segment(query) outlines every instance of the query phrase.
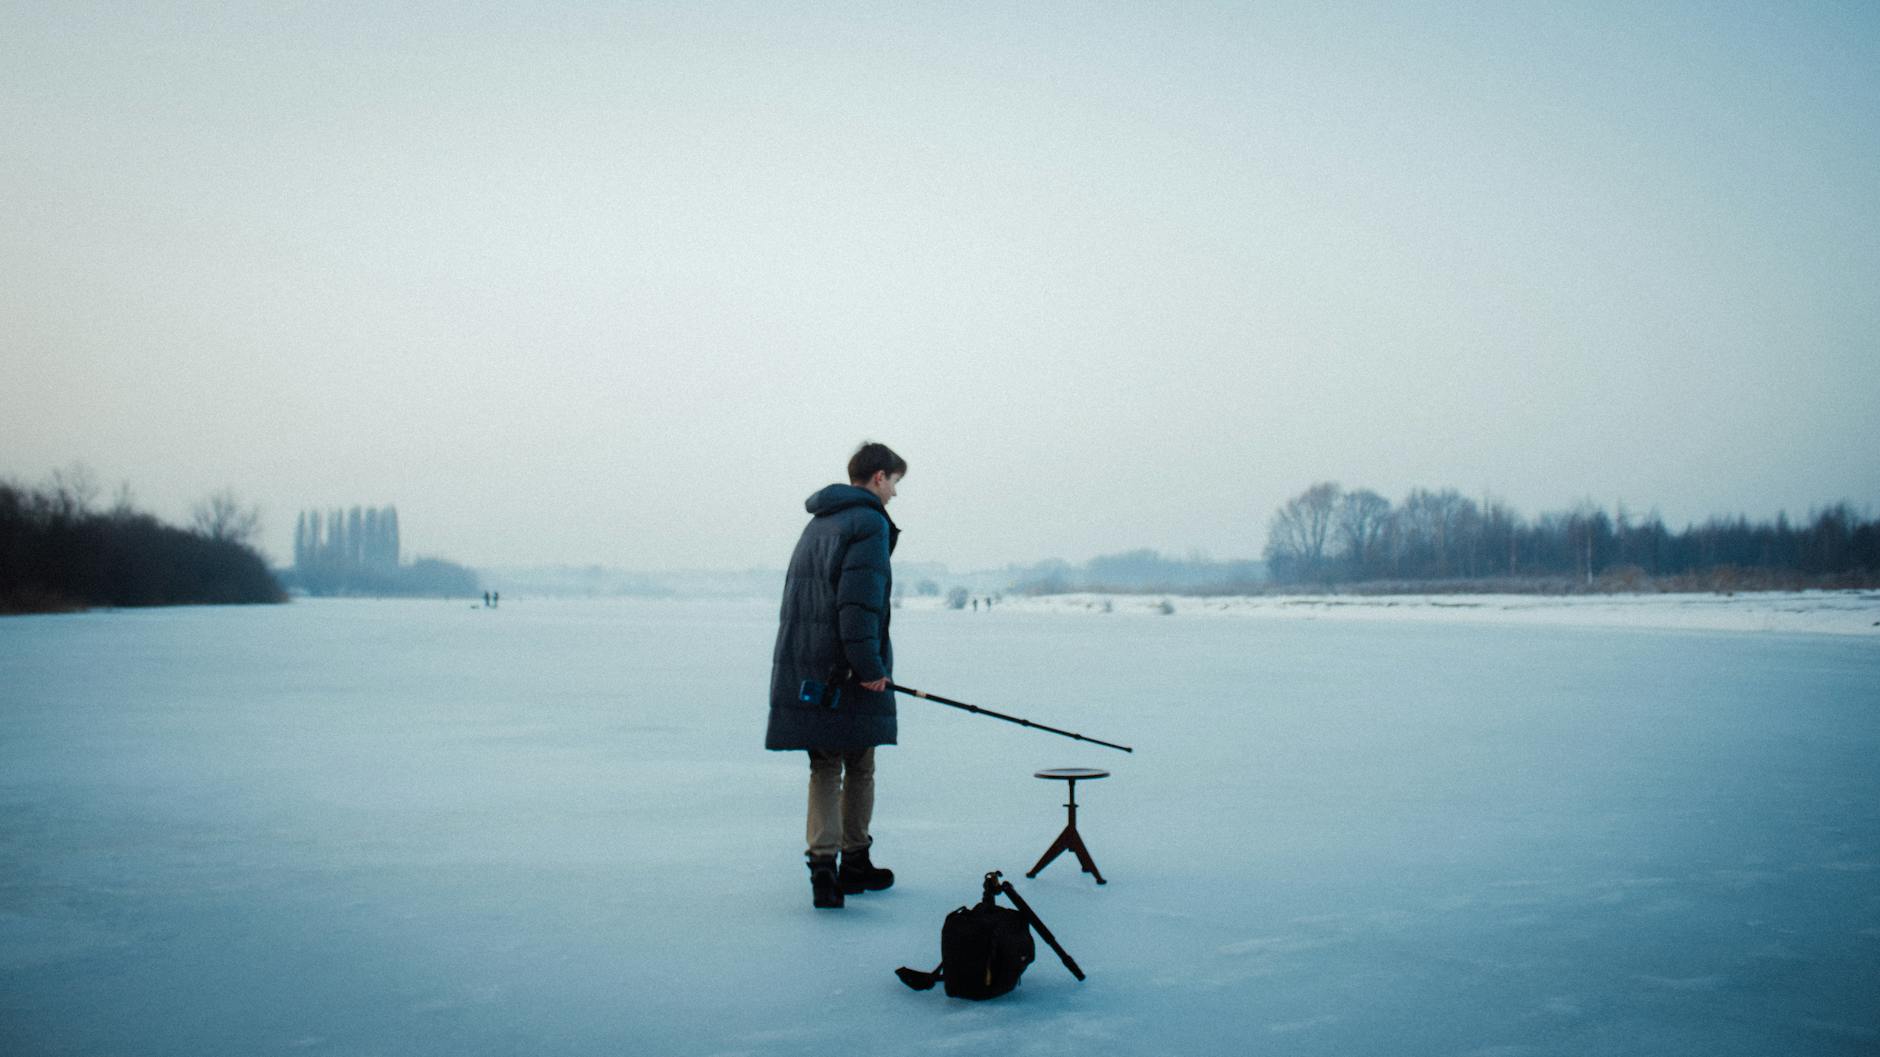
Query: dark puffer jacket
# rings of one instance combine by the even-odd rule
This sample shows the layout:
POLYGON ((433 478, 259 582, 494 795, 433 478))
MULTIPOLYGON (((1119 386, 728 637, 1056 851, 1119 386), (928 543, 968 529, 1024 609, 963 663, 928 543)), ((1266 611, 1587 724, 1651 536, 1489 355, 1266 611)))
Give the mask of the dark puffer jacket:
POLYGON ((811 515, 791 559, 787 575, 774 654, 766 748, 773 750, 849 750, 896 743, 894 692, 865 690, 859 684, 892 675, 893 657, 889 634, 891 580, 890 557, 900 534, 875 494, 853 485, 833 484, 810 496, 805 505, 811 515), (840 686, 835 707, 801 700, 805 680, 840 686))

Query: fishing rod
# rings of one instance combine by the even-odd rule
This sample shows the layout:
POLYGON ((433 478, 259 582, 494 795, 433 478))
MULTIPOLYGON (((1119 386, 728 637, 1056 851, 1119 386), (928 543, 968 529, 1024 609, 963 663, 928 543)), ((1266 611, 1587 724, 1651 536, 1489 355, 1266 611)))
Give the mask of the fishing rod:
POLYGON ((890 683, 891 690, 967 711, 973 713, 1003 720, 1036 729, 1126 752, 1133 753, 1133 748, 1049 726, 912 688, 890 683))

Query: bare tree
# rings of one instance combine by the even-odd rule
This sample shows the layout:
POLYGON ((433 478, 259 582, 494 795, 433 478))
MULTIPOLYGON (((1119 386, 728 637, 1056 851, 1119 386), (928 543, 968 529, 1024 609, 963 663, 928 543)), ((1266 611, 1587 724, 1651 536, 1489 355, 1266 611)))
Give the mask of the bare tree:
POLYGON ((1596 563, 1596 542, 1612 536, 1611 521, 1602 509, 1589 499, 1582 499, 1569 513, 1568 532, 1576 566, 1575 574, 1590 586, 1593 580, 1596 563))
POLYGON ((1519 548, 1521 535, 1524 527, 1522 517, 1514 509, 1498 499, 1485 497, 1482 509, 1482 537, 1484 556, 1489 571, 1511 576, 1522 571, 1522 559, 1519 548))
POLYGON ((1454 489, 1435 491, 1420 488, 1410 491, 1398 511, 1400 562, 1407 564, 1409 575, 1444 577, 1468 571, 1479 532, 1480 515, 1475 503, 1454 489), (1468 559, 1461 570, 1455 567, 1458 557, 1468 559))
POLYGON ((1337 483, 1322 481, 1290 500, 1275 512, 1270 523, 1267 556, 1270 562, 1300 579, 1318 579, 1325 570, 1325 557, 1342 489, 1337 483))
POLYGON ((109 511, 110 516, 120 520, 132 517, 137 515, 135 495, 128 480, 121 482, 113 495, 112 505, 109 511))
POLYGON ((47 491, 55 516, 66 518, 82 517, 90 512, 100 493, 101 487, 94 472, 84 462, 74 462, 69 467, 53 470, 49 475, 47 491))
POLYGON ((1359 489, 1345 494, 1339 501, 1335 517, 1337 535, 1343 555, 1355 576, 1363 576, 1377 561, 1381 537, 1390 517, 1391 505, 1386 498, 1368 489, 1359 489))
POLYGON ((398 567, 400 560, 400 544, 398 518, 396 507, 387 505, 381 519, 387 535, 386 548, 387 563, 393 567, 398 567))
POLYGON ((347 514, 346 548, 341 559, 354 568, 363 566, 367 543, 361 506, 354 505, 347 514))
POLYGON ((244 506, 231 488, 225 488, 201 500, 192 508, 192 528, 197 534, 216 540, 248 544, 259 534, 261 515, 258 506, 244 506))

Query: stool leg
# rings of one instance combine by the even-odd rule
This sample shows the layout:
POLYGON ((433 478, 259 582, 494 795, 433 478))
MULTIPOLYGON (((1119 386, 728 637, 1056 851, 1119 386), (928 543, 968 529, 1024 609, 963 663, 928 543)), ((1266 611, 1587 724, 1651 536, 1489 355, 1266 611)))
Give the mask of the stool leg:
POLYGON ((1093 875, 1098 884, 1106 884, 1082 840, 1081 835, 1073 829, 1068 831, 1070 849, 1076 856, 1083 870, 1093 875))
POLYGON ((1067 826, 1058 836, 1050 847, 1033 868, 1025 874, 1029 878, 1035 878, 1047 865, 1064 852, 1072 848, 1072 841, 1076 839, 1076 834, 1074 828, 1067 826))

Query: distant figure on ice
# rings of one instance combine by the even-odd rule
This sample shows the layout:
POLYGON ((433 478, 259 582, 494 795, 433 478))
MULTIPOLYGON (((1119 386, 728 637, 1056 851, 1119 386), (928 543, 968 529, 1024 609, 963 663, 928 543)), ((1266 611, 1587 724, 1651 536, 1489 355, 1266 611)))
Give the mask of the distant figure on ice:
POLYGON ((890 687, 893 658, 889 634, 891 586, 890 558, 900 532, 885 511, 908 464, 885 445, 868 441, 855 452, 848 464, 849 484, 832 484, 811 495, 804 505, 811 516, 789 562, 774 653, 766 749, 808 750, 810 767, 806 837, 813 906, 841 908, 845 895, 889 888, 894 874, 870 862, 875 746, 897 742, 895 697, 890 687))
POLYGON ((973 611, 976 613, 979 608, 979 599, 975 596, 971 601, 973 611))
POLYGON ((491 607, 491 597, 490 592, 486 591, 483 594, 483 604, 485 608, 491 607))
POLYGON ((499 607, 500 603, 500 592, 491 592, 491 607, 499 607))

